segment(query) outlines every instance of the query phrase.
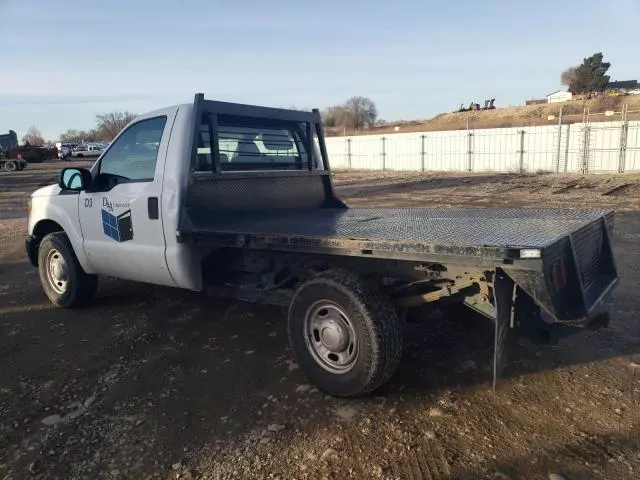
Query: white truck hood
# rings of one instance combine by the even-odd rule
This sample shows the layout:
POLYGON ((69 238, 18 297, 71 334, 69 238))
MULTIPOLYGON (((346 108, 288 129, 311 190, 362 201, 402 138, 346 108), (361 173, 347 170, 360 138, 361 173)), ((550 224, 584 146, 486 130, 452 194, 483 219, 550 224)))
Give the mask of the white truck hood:
POLYGON ((32 193, 31 197, 42 197, 58 195, 61 191, 60 187, 56 184, 52 184, 38 189, 32 193))

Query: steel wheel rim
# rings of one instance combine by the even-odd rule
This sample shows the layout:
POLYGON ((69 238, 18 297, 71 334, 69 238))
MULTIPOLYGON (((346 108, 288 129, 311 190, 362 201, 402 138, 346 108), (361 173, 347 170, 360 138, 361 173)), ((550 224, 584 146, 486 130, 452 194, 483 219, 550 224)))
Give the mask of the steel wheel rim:
POLYGON ((62 254, 57 249, 53 249, 48 252, 45 263, 46 272, 47 276, 47 280, 52 289, 58 294, 63 294, 66 292, 68 284, 68 271, 67 264, 62 254))
POLYGON ((307 311, 304 322, 305 343, 309 352, 317 364, 325 370, 335 374, 343 374, 349 372, 355 365, 358 354, 357 334, 353 323, 343 309, 336 304, 328 300, 320 300, 312 305, 307 311))

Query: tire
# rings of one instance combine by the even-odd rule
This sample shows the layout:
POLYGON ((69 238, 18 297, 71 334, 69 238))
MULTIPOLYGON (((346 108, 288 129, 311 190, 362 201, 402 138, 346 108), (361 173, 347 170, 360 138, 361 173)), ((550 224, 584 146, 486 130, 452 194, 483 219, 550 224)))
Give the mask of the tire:
POLYGON ((40 244, 38 252, 38 268, 41 284, 48 298, 54 305, 64 308, 74 308, 87 305, 96 292, 98 283, 96 275, 90 275, 84 272, 77 259, 67 235, 63 232, 55 232, 45 236, 40 244))
POLYGON ((290 305, 288 319, 289 340, 295 357, 302 370, 318 388, 331 395, 342 397, 360 396, 372 392, 388 381, 395 372, 402 356, 402 341, 403 325, 392 302, 379 285, 357 274, 342 270, 332 270, 323 273, 301 285, 295 293, 290 305))
POLYGON ((4 167, 6 171, 11 172, 18 170, 18 165, 16 162, 12 161, 6 161, 4 167))
POLYGON ((82 154, 78 154, 77 153, 76 158, 82 158, 85 156, 82 154))

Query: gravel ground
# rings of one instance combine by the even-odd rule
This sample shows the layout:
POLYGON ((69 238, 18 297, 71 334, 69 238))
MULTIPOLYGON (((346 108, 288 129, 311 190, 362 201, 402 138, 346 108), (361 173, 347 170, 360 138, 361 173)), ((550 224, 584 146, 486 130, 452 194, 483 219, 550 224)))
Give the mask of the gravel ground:
POLYGON ((0 174, 0 479, 278 478, 499 479, 637 479, 640 472, 640 302, 633 286, 640 283, 640 175, 550 176, 336 172, 335 181, 341 195, 353 206, 509 205, 613 208, 621 212, 616 219, 615 248, 622 280, 609 302, 613 322, 607 330, 582 332, 553 346, 512 345, 508 369, 497 392, 490 391, 492 325, 472 315, 452 319, 436 311, 422 322, 406 326, 406 351, 398 373, 384 389, 364 399, 344 400, 328 397, 311 386, 292 360, 286 339, 285 312, 280 308, 212 300, 198 294, 113 280, 103 280, 95 304, 77 312, 52 309, 41 291, 36 273, 27 263, 24 252, 24 203, 31 190, 55 180, 59 163, 39 165, 16 174, 0 174))

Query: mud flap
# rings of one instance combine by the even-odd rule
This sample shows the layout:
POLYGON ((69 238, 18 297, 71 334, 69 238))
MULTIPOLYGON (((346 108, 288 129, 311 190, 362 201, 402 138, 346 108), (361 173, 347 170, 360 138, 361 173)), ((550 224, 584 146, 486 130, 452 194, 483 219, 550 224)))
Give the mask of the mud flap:
POLYGON ((515 284, 513 280, 501 270, 497 270, 495 276, 493 287, 494 287, 494 296, 496 307, 496 313, 494 321, 494 337, 493 380, 493 390, 495 391, 497 387, 498 379, 504 369, 506 358, 506 349, 507 339, 514 316, 515 294, 515 284))

